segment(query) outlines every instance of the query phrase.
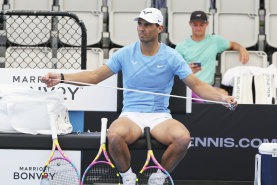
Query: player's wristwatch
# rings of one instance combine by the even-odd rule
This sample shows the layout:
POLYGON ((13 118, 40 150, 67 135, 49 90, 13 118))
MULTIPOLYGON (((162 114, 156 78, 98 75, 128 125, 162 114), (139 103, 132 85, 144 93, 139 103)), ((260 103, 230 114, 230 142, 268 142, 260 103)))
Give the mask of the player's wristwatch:
POLYGON ((61 77, 61 79, 60 83, 64 83, 64 74, 62 73, 60 73, 61 77))

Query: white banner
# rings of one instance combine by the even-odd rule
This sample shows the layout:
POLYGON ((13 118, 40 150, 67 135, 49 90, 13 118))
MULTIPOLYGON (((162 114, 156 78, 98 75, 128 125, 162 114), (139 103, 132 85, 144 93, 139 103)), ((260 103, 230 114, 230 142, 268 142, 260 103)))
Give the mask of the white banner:
MULTIPOLYGON (((73 70, 51 69, 20 69, 4 68, 0 68, 0 83, 5 84, 11 84, 16 85, 27 86, 31 88, 41 90, 46 92, 59 89, 62 90, 65 96, 65 102, 69 110, 76 111, 116 111, 117 107, 117 90, 108 88, 93 86, 77 86, 65 84, 61 83, 51 88, 47 88, 45 84, 40 81, 40 78, 49 72, 66 73, 73 73, 82 71, 80 70, 73 70)), ((109 86, 117 87, 117 75, 113 75, 113 76, 98 84, 109 86)))
MULTIPOLYGON (((40 185, 41 173, 50 155, 51 150, 16 150, 0 149, 0 158, 1 174, 0 172, 1 185, 40 185)), ((70 159, 74 164, 80 173, 81 161, 81 151, 68 151, 64 150, 65 153, 70 159)))

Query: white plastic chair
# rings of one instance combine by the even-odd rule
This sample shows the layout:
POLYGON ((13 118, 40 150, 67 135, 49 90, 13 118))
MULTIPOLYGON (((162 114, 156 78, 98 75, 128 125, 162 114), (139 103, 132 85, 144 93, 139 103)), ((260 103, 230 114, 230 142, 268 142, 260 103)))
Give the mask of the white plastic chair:
MULTIPOLYGON (((200 10, 208 13, 209 12, 210 4, 210 0, 181 0, 183 1, 177 0, 169 0, 167 1, 168 11, 168 25, 169 41, 175 45, 182 41, 191 35, 191 29, 189 25, 190 17, 190 16, 193 11, 200 10)), ((207 28, 207 33, 211 34, 213 31, 213 19, 210 15, 209 20, 209 25, 207 28)))
POLYGON ((277 68, 277 52, 274 52, 272 55, 272 64, 274 64, 277 68))
POLYGON ((118 50, 121 48, 113 48, 109 50, 109 58, 118 50))
POLYGON ((266 11, 265 20, 265 28, 266 40, 269 45, 273 47, 277 48, 277 34, 276 36, 277 28, 277 1, 275 0, 265 0, 265 7, 266 11))
MULTIPOLYGON (((8 24, 11 24, 11 26, 7 28, 7 35, 9 40, 14 43, 23 44, 27 45, 27 44, 31 45, 40 44, 46 42, 50 37, 49 31, 51 28, 51 21, 49 21, 45 19, 35 19, 31 20, 25 16, 21 16, 21 19, 17 18, 13 19, 15 20, 8 19, 8 24), (41 29, 34 29, 35 25, 41 29)), ((10 10, 18 10, 47 11, 51 11, 52 9, 53 0, 10 0, 10 10)))
POLYGON ((268 66, 267 58, 267 54, 265 52, 261 51, 248 51, 250 56, 249 56, 250 58, 247 64, 242 64, 239 60, 239 52, 235 51, 224 51, 221 55, 221 68, 220 70, 223 77, 224 74, 227 70, 236 66, 243 66, 241 65, 250 66, 255 66, 264 68, 268 66))
POLYGON ((40 10, 49 11, 53 8, 52 7, 53 0, 20 0, 10 0, 10 9, 13 10, 40 10))
POLYGON ((88 49, 87 50, 87 60, 86 69, 91 70, 92 70, 96 69, 104 64, 104 57, 103 50, 100 48, 90 48, 88 49))
POLYGON ((221 0, 216 2, 217 12, 215 15, 215 25, 214 29, 216 34, 223 36, 226 40, 233 41, 240 43, 243 47, 249 47, 253 46, 258 42, 259 26, 259 19, 258 12, 260 4, 258 0, 243 0, 245 1, 235 0, 230 1, 228 0, 221 0))
POLYGON ((51 50, 46 49, 48 48, 40 47, 9 47, 6 51, 6 68, 27 68, 32 69, 36 68, 43 69, 50 69, 54 66, 53 65, 51 61, 52 55, 51 50))
MULTIPOLYGON (((57 68, 60 69, 81 69, 81 50, 78 48, 60 48, 58 51, 57 55, 58 59, 57 68)), ((104 64, 104 57, 103 50, 100 48, 87 48, 87 56, 86 69, 90 70, 94 70, 104 64)))
POLYGON ((8 40, 14 43, 24 45, 34 45, 41 44, 46 42, 50 39, 51 23, 51 19, 48 17, 24 16, 17 16, 13 15, 11 16, 7 16, 7 24, 6 22, 7 36, 8 40))
MULTIPOLYGON (((79 19, 83 21, 86 27, 87 31, 87 45, 93 45, 98 43, 101 41, 103 29, 103 13, 101 9, 102 7, 102 0, 78 0, 80 1, 72 0, 60 0, 60 5, 61 11, 67 11, 76 14, 79 18, 79 19)), ((78 44, 74 42, 69 42, 69 44, 77 46, 78 44)), ((70 39, 66 37, 62 38, 67 41, 70 39)))
POLYGON ((137 31, 136 26, 137 28, 137 22, 132 20, 134 19, 133 18, 138 16, 140 12, 141 11, 146 8, 151 6, 151 1, 149 0, 110 0, 108 1, 109 23, 109 29, 111 42, 118 45, 123 46, 136 42, 138 40, 137 31))

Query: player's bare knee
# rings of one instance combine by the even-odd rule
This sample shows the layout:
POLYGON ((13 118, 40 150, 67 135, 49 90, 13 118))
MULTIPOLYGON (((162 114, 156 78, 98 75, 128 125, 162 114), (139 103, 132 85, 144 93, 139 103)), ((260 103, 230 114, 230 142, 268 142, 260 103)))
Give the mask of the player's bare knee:
POLYGON ((122 143, 124 141, 122 137, 118 134, 111 132, 109 132, 108 135, 108 139, 109 147, 112 148, 118 148, 122 143))
POLYGON ((176 144, 177 150, 184 151, 187 149, 190 143, 190 135, 180 135, 176 137, 175 138, 173 142, 176 144))

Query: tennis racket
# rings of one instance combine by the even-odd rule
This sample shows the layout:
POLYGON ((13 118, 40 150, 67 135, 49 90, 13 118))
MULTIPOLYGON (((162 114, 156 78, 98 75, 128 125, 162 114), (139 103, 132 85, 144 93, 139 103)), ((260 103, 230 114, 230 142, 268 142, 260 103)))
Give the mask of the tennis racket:
POLYGON ((51 154, 43 170, 42 175, 41 184, 50 185, 79 185, 80 183, 80 177, 77 169, 73 163, 70 160, 64 153, 61 148, 58 141, 55 124, 57 120, 57 115, 50 115, 51 120, 50 121, 51 128, 52 134, 52 139, 53 141, 51 154))
POLYGON ((83 175, 81 185, 90 184, 105 184, 109 185, 114 184, 120 185, 120 177, 115 167, 108 156, 106 149, 106 138, 107 122, 107 118, 102 118, 101 121, 101 132, 100 147, 98 153, 90 165, 88 166, 83 175), (104 160, 100 160, 101 154, 103 154, 104 160))
POLYGON ((156 159, 152 150, 151 142, 150 129, 149 127, 145 127, 144 129, 145 137, 146 135, 147 147, 147 158, 145 163, 143 167, 139 173, 137 179, 138 185, 153 185, 151 184, 160 185, 174 185, 174 183, 170 175, 159 163, 156 159), (151 167, 149 164, 151 158, 154 164, 151 167))

